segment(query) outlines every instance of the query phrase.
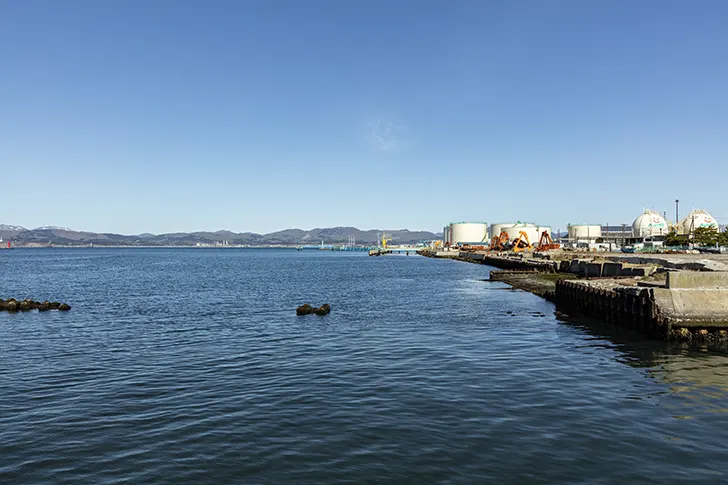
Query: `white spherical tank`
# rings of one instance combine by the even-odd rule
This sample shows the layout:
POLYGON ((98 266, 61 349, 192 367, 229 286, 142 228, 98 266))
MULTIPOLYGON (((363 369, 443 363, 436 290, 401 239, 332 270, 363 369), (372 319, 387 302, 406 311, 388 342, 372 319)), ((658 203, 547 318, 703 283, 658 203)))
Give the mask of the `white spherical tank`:
POLYGON ((454 223, 450 225, 451 235, 451 245, 460 244, 480 244, 485 242, 488 238, 487 224, 478 222, 462 222, 458 223, 454 223))
POLYGON ((594 240, 602 237, 601 225, 579 224, 580 225, 571 225, 568 229, 568 236, 569 240, 578 241, 585 241, 594 240))
POLYGON ((703 210, 694 210, 680 222, 679 227, 682 231, 682 234, 689 234, 696 229, 701 228, 713 228, 719 231, 719 227, 716 221, 710 214, 703 210))
POLYGON ((508 234, 510 242, 518 238, 521 232, 525 232, 531 244, 537 244, 540 237, 540 233, 538 232, 538 228, 535 224, 525 223, 520 223, 514 225, 510 227, 505 227, 503 230, 508 234))
POLYGON ((651 210, 647 210, 635 219, 632 226, 632 236, 637 237, 663 236, 669 234, 669 227, 663 216, 656 212, 651 210))

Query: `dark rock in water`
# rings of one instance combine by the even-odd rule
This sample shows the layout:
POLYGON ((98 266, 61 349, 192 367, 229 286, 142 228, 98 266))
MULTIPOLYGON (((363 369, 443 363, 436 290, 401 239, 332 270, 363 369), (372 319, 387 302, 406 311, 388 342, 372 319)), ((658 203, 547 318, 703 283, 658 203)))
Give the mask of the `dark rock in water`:
POLYGON ((330 313, 331 309, 330 304, 325 304, 317 308, 313 307, 309 304, 305 304, 300 306, 296 310, 296 314, 300 316, 303 315, 307 315, 314 314, 322 316, 330 313))
POLYGON ((71 306, 65 303, 57 302, 52 302, 47 301, 41 302, 35 301, 31 299, 25 299, 21 301, 18 301, 12 298, 5 300, 0 299, 0 311, 16 312, 20 311, 25 312, 36 309, 40 311, 56 310, 63 311, 67 311, 71 309, 71 306))
POLYGON ((22 304, 27 304, 27 307, 28 305, 30 310, 39 308, 40 302, 37 302, 31 299, 26 299, 24 300, 23 300, 22 304))
POLYGON ((315 310, 316 315, 323 316, 328 314, 331 310, 331 308, 329 304, 325 304, 315 310))
POLYGON ((310 305, 309 304, 305 304, 300 306, 296 309, 296 314, 299 316, 312 314, 314 312, 314 308, 310 305))

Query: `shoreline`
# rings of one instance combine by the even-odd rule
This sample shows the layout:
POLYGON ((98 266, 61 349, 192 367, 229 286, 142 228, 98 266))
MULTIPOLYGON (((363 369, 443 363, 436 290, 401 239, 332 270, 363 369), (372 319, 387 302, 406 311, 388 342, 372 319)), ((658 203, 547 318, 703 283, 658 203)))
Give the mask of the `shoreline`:
MULTIPOLYGON (((234 245, 208 246, 180 245, 92 245, 22 245, 9 248, 0 248, 0 250, 11 249, 289 249, 298 250, 298 245, 285 246, 281 245, 261 246, 234 245)), ((321 248, 302 248, 301 251, 321 251, 321 248)), ((357 252, 349 250, 334 250, 326 248, 324 251, 345 252, 357 252)), ((366 252, 363 250, 359 250, 358 252, 366 252)))
POLYGON ((448 252, 438 253, 422 251, 422 255, 435 258, 444 258, 499 268, 490 271, 489 281, 497 281, 541 297, 555 304, 558 311, 569 315, 592 317, 610 323, 631 328, 661 340, 684 342, 702 347, 713 346, 722 349, 728 348, 728 271, 723 270, 722 265, 712 265, 713 261, 664 261, 659 258, 642 258, 639 263, 618 262, 597 255, 560 253, 541 255, 520 254, 516 256, 504 253, 495 255, 483 252, 448 252))

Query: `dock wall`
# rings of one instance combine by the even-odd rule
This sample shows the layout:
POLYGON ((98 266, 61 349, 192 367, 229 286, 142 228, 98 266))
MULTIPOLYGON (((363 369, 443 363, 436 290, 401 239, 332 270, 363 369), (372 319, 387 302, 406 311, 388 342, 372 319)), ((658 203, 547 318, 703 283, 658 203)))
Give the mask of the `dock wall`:
POLYGON ((613 283, 596 280, 587 281, 559 280, 556 284, 554 300, 558 308, 570 312, 602 319, 607 322, 632 328, 662 339, 686 341, 697 343, 728 345, 728 290, 648 288, 636 286, 620 286, 613 283))
POLYGON ((590 259, 551 260, 547 257, 528 257, 520 255, 460 251, 456 257, 451 251, 447 256, 462 261, 487 265, 500 269, 492 271, 490 278, 533 293, 553 301, 558 308, 570 314, 580 314, 601 319, 607 322, 632 328, 662 339, 684 341, 701 344, 710 343, 728 346, 728 271, 693 271, 666 269, 653 264, 637 266, 634 262, 598 261, 590 259), (666 280, 644 278, 659 271, 666 273, 666 280))

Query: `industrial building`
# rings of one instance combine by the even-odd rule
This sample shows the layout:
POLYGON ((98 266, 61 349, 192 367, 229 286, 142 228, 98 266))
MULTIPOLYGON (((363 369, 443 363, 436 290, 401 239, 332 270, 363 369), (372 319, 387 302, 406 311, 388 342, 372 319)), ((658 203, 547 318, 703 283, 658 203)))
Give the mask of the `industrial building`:
MULTIPOLYGON (((721 230, 715 219, 705 210, 697 209, 692 211, 676 224, 672 224, 664 215, 654 210, 647 209, 637 216, 631 224, 612 225, 606 224, 568 224, 568 233, 562 237, 560 233, 556 239, 566 248, 582 248, 590 250, 616 250, 622 246, 654 247, 661 246, 672 231, 682 235, 691 235, 696 229, 709 227, 721 230)), ((488 245, 493 241, 498 239, 512 243, 525 234, 531 246, 537 245, 543 233, 551 234, 551 227, 518 221, 514 222, 494 223, 489 226, 483 222, 459 222, 451 223, 443 228, 443 241, 445 246, 488 245)))

